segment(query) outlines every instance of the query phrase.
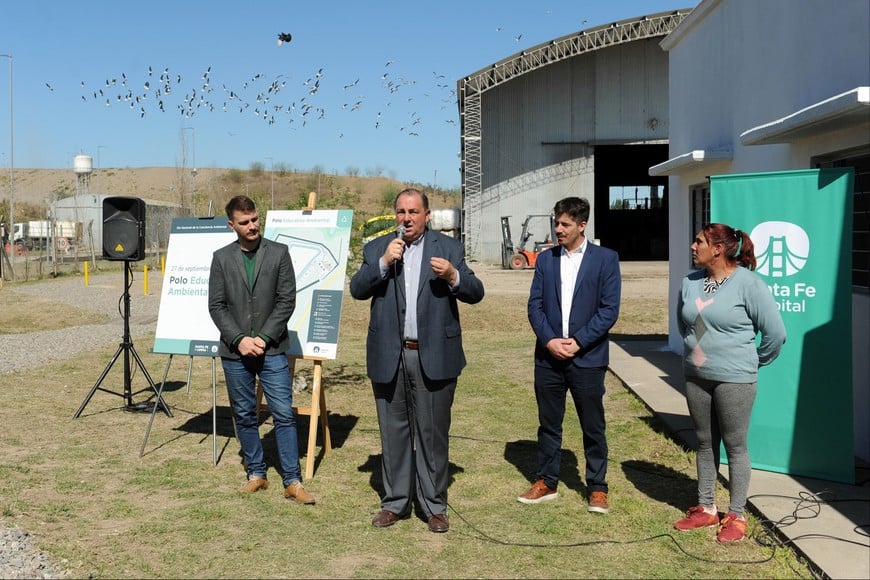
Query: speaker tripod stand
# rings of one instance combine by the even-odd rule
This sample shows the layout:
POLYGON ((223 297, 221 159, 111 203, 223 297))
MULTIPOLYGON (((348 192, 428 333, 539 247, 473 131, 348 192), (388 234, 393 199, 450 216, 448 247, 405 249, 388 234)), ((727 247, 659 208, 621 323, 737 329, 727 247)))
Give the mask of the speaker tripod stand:
POLYGON ((129 291, 131 283, 130 261, 124 260, 124 292, 123 297, 124 309, 123 313, 124 327, 123 339, 114 355, 74 415, 74 419, 79 417, 97 390, 125 398, 124 410, 134 412, 152 412, 155 405, 159 405, 161 409, 169 417, 173 416, 170 410, 163 400, 155 384, 135 349, 130 336, 130 296, 129 291), (139 403, 133 403, 133 396, 145 392, 148 388, 142 389, 133 393, 131 385, 131 354, 156 397, 154 401, 147 400, 139 403), (122 394, 102 387, 102 383, 122 353, 124 354, 124 388, 122 394))

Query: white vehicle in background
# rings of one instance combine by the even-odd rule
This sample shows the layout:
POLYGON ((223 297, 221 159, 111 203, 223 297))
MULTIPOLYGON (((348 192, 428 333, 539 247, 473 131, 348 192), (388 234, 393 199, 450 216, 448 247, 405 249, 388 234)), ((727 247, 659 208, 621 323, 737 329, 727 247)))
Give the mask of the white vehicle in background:
POLYGON ((65 252, 82 239, 83 225, 79 222, 60 220, 33 220, 14 224, 12 243, 20 249, 49 249, 53 245, 58 251, 65 252))

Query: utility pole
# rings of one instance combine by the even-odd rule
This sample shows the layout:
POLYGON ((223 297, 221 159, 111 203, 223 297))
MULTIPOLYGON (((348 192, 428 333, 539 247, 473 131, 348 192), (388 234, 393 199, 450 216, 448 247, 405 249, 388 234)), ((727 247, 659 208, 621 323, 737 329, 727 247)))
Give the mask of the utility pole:
MULTIPOLYGON (((196 169, 195 154, 195 127, 182 127, 180 131, 181 135, 182 149, 182 181, 180 189, 181 195, 181 204, 184 208, 184 195, 186 176, 184 174, 186 169, 187 153, 187 149, 184 137, 184 133, 186 130, 190 130, 192 135, 192 156, 193 166, 191 170, 191 175, 192 179, 191 184, 191 201, 195 198, 197 167, 196 169)), ((192 202, 190 206, 194 206, 192 202)))
POLYGON ((9 226, 9 234, 10 241, 14 241, 14 155, 13 108, 13 56, 10 54, 0 54, 0 57, 8 58, 9 64, 9 139, 10 143, 9 166, 9 218, 8 222, 9 226))
POLYGON ((274 166, 272 157, 264 157, 270 161, 270 170, 271 192, 271 204, 270 209, 274 210, 274 201, 275 203, 274 194, 274 171, 273 173, 274 166))

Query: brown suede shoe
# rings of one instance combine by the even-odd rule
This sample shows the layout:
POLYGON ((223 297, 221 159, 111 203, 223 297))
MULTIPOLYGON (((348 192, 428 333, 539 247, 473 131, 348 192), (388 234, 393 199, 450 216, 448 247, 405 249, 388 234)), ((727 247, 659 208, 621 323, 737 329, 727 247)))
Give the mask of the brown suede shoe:
POLYGON ((549 488, 543 479, 538 479, 527 492, 517 498, 518 502, 529 504, 535 504, 551 500, 558 498, 558 492, 554 489, 549 488))
POLYGON ((260 490, 265 490, 269 488, 269 483, 267 479, 258 477, 251 477, 240 489, 240 493, 254 493, 260 490))
POLYGON ((291 500, 307 505, 314 505, 316 502, 315 498, 305 490, 301 482, 296 481, 285 488, 284 495, 285 498, 291 500))

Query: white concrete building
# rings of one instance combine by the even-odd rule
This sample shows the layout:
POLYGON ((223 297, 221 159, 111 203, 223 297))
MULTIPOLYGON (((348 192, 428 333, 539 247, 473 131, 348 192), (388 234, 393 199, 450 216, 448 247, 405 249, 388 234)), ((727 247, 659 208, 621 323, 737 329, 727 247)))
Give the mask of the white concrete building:
POLYGON ((744 0, 703 0, 660 44, 669 53, 669 160, 649 168, 651 176, 669 176, 669 270, 671 305, 669 347, 679 353, 683 346, 674 322, 673 309, 682 277, 692 268, 689 248, 693 234, 709 219, 709 175, 718 175, 848 166, 855 168, 852 292, 853 335, 853 394, 856 456, 870 462, 870 356, 870 296, 868 292, 868 268, 870 208, 870 3, 866 0, 744 0))

